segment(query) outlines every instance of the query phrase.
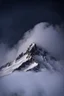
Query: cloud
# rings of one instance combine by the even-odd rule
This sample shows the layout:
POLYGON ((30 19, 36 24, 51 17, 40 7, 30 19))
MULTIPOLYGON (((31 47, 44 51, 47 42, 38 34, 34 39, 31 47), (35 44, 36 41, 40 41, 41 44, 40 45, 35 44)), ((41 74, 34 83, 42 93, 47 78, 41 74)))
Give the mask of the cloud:
MULTIPOLYGON (((12 74, 8 76, 6 76, 2 78, 0 78, 0 96, 13 96, 17 94, 21 96, 21 95, 24 96, 64 96, 64 73, 56 72, 54 72, 52 73, 44 69, 43 72, 33 73, 35 72, 15 72, 12 74)), ((59 60, 60 60, 60 64, 64 64, 64 40, 63 35, 64 37, 63 29, 62 27, 57 25, 55 26, 51 25, 47 23, 42 23, 35 25, 34 28, 26 32, 24 36, 21 40, 19 40, 18 44, 13 47, 12 49, 7 46, 8 45, 2 44, 0 46, 1 46, 0 48, 0 52, 1 56, 0 54, 1 60, 0 58, 0 63, 4 64, 5 62, 14 60, 16 57, 17 56, 23 51, 24 52, 31 43, 34 42, 38 45, 46 49, 51 55, 55 57, 59 60)))
POLYGON ((6 77, 0 79, 0 84, 1 88, 0 89, 1 90, 0 93, 1 91, 3 95, 4 92, 4 94, 15 93, 20 94, 21 93, 25 95, 23 96, 40 96, 40 95, 37 94, 43 94, 41 96, 60 96, 64 96, 64 92, 62 95, 63 90, 64 91, 63 87, 64 89, 63 84, 63 78, 61 74, 59 73, 51 73, 47 71, 44 71, 40 73, 36 73, 28 72, 27 73, 21 72, 16 72, 6 77))
POLYGON ((57 25, 55 26, 50 25, 47 23, 39 23, 41 24, 37 24, 33 29, 29 31, 24 35, 24 39, 19 41, 18 46, 19 44, 19 49, 18 54, 22 51, 26 50, 26 49, 29 45, 30 43, 34 42, 38 44, 39 46, 43 47, 55 57, 58 59, 64 59, 64 35, 63 31, 61 27, 57 25))
POLYGON ((1 43, 0 46, 0 66, 1 66, 7 63, 8 62, 13 61, 15 59, 17 51, 17 49, 14 45, 14 48, 9 48, 7 44, 5 44, 1 43))

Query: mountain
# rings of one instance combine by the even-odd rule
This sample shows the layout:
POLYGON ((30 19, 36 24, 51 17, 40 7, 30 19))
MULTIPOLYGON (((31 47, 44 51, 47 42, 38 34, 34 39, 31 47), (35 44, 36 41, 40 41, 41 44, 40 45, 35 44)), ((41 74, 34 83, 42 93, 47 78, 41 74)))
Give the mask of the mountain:
POLYGON ((44 70, 42 69, 51 70, 56 70, 55 66, 55 62, 58 61, 45 50, 43 49, 45 48, 41 48, 34 43, 33 43, 31 44, 30 44, 26 51, 21 53, 22 54, 18 54, 20 55, 14 60, 15 61, 9 62, 6 64, 0 67, 0 76, 4 76, 12 73, 15 71, 23 71, 27 72, 28 71, 38 72, 44 70))

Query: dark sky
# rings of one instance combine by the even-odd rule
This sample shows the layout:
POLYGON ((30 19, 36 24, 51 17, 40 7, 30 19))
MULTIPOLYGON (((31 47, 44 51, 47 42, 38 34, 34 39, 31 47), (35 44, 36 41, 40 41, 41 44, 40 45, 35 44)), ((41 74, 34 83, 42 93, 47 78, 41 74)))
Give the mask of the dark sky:
POLYGON ((19 39, 21 39, 24 33, 25 32, 30 29, 34 27, 33 26, 37 24, 37 23, 44 22, 49 22, 51 24, 60 24, 64 23, 64 16, 63 7, 64 3, 59 1, 58 2, 56 1, 47 1, 45 0, 41 1, 43 0, 33 1, 35 0, 29 1, 25 0, 21 1, 17 0, 0 0, 0 42, 2 42, 8 44, 10 46, 12 46, 17 43, 19 39))

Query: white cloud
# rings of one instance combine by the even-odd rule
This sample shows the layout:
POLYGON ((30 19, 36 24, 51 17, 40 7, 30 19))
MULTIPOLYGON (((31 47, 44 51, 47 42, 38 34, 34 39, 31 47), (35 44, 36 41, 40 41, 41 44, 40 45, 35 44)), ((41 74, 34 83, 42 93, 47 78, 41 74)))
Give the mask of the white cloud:
POLYGON ((44 71, 40 73, 36 73, 26 72, 28 73, 20 72, 16 72, 6 77, 0 79, 0 84, 1 88, 0 89, 0 93, 1 91, 3 95, 4 92, 4 94, 8 93, 6 94, 13 93, 18 93, 23 91, 24 93, 25 91, 25 95, 23 96, 41 96, 36 94, 38 94, 38 90, 42 95, 43 96, 64 96, 64 92, 63 95, 62 93, 64 90, 64 89, 63 85, 64 87, 63 83, 64 85, 63 81, 64 83, 62 75, 59 73, 51 73, 47 71, 44 71), (58 95, 61 93, 62 95, 58 95))
POLYGON ((59 59, 64 59, 64 37, 62 36, 64 36, 63 32, 59 26, 53 27, 54 26, 47 24, 49 23, 41 23, 39 24, 38 24, 32 29, 30 33, 29 34, 29 30, 24 36, 24 39, 19 41, 18 46, 19 44, 19 49, 18 54, 23 51, 28 47, 31 42, 36 42, 39 46, 43 47, 48 51, 54 56, 58 58, 59 59), (48 27, 45 26, 49 25, 48 26, 48 27))

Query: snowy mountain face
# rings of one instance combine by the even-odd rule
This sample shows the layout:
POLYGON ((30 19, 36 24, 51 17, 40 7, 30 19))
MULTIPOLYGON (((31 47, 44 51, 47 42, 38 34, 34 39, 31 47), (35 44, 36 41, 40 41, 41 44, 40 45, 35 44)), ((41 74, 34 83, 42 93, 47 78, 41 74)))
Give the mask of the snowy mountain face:
POLYGON ((25 53, 21 53, 14 61, 8 63, 3 66, 0 67, 0 76, 4 76, 12 73, 15 71, 25 71, 25 72, 29 71, 38 72, 43 70, 44 69, 53 71, 57 70, 56 64, 57 60, 53 57, 46 51, 42 48, 38 47, 35 43, 32 43, 28 48, 25 53))

